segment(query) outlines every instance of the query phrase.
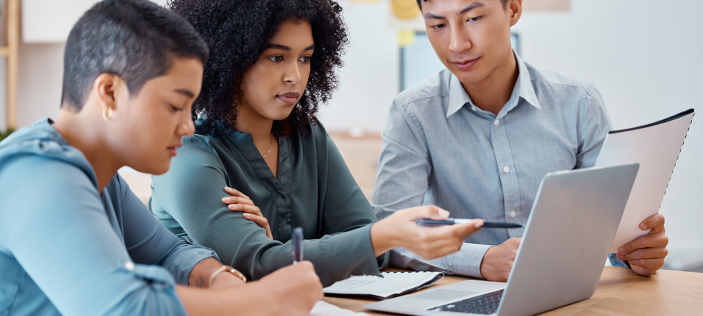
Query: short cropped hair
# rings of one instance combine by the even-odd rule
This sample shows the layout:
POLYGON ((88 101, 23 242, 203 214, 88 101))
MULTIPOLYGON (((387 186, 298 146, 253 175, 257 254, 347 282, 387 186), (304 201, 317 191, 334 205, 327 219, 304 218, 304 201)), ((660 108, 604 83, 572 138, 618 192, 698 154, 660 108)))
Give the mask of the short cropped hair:
POLYGON ((208 56, 208 47, 198 33, 188 22, 178 15, 147 0, 103 0, 84 13, 70 32, 65 49, 62 97, 62 106, 66 104, 76 111, 80 111, 87 100, 88 94, 94 81, 100 74, 107 73, 120 76, 125 82, 131 96, 136 96, 146 81, 166 74, 171 66, 174 58, 196 58, 206 64, 208 56))
MULTIPOLYGON (((422 11, 422 7, 421 2, 425 2, 428 0, 417 0, 417 3, 421 11, 422 11)), ((508 2, 508 0, 501 0, 503 7, 507 7, 506 6, 508 2)))

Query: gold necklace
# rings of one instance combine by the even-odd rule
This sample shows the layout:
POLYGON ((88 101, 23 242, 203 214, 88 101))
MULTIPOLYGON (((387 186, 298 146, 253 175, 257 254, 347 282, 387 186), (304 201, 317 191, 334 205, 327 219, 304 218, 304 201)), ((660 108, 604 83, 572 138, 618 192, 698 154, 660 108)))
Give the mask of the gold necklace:
POLYGON ((268 155, 271 151, 272 147, 274 143, 274 136, 275 135, 271 134, 271 142, 269 147, 267 153, 263 155, 263 158, 267 158, 268 155))

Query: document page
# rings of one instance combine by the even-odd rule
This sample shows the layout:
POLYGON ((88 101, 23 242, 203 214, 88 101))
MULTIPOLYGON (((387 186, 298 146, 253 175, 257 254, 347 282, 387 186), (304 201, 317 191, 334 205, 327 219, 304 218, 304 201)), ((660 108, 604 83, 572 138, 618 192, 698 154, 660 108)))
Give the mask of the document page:
POLYGON ((685 139, 695 111, 691 109, 665 119, 640 127, 610 132, 605 141, 595 165, 604 167, 630 163, 639 163, 640 167, 622 218, 610 251, 616 254, 618 247, 648 233, 639 229, 639 224, 648 217, 658 212, 685 139))
POLYGON ((383 278, 376 276, 354 276, 344 280, 339 281, 328 287, 324 288, 325 294, 357 295, 368 295, 380 298, 386 298, 419 289, 435 283, 443 277, 443 273, 439 272, 382 272, 383 278))

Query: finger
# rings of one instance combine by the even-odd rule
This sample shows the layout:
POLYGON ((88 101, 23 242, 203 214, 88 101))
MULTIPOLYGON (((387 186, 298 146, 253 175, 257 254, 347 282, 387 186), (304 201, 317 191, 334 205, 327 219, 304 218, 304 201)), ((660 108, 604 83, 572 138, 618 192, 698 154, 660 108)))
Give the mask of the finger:
MULTIPOLYGON (((634 260, 630 262, 630 267, 636 267, 643 268, 647 269, 648 274, 638 273, 644 275, 650 275, 660 269, 664 264, 664 258, 657 258, 655 259, 640 259, 634 260)), ((635 269, 632 270, 635 271, 635 269)))
POLYGON ((263 215, 258 207, 252 205, 242 204, 231 204, 227 207, 232 211, 238 211, 258 216, 263 216, 263 215))
POLYGON ((484 221, 480 219, 476 219, 465 223, 457 224, 450 226, 452 229, 452 233, 460 239, 464 240, 470 236, 477 232, 482 228, 484 221))
POLYGON ((659 214, 655 214, 647 218, 640 223, 639 228, 644 231, 647 230, 652 229, 654 230, 655 228, 660 229, 663 231, 665 222, 665 219, 663 215, 659 214))
POLYGON ((641 236, 632 241, 625 244, 619 247, 617 255, 620 260, 623 260, 619 257, 627 255, 638 249, 646 248, 663 247, 668 244, 668 237, 663 234, 646 234, 648 235, 641 236))
POLYGON ((413 221, 418 218, 428 218, 440 220, 445 219, 449 216, 449 212, 438 207, 433 205, 428 205, 426 206, 416 207, 404 210, 403 209, 403 213, 409 221, 413 221))
POLYGON ((664 258, 657 258, 655 259, 638 259, 629 261, 632 269, 637 273, 643 275, 651 275, 659 269, 664 265, 664 258), (640 272, 637 271, 640 270, 640 272))
POLYGON ((259 226, 263 228, 266 228, 268 225, 268 221, 265 217, 253 215, 251 214, 246 213, 242 215, 246 218, 246 219, 256 223, 259 226))
POLYGON ((241 197, 249 199, 249 197, 241 192, 233 188, 227 187, 225 187, 225 192, 233 196, 241 197))
POLYGON ((253 205, 253 203, 250 199, 242 197, 237 197, 231 196, 233 197, 224 197, 222 198, 222 202, 226 204, 248 204, 253 205))
POLYGON ((628 255, 624 256, 624 260, 631 261, 637 259, 650 259, 663 258, 668 255, 668 250, 664 247, 658 247, 654 248, 649 248, 639 249, 634 251, 628 255))
POLYGON ((636 259, 628 261, 629 262, 631 266, 637 266, 646 268, 653 272, 662 267, 664 263, 665 258, 652 258, 650 259, 636 259))

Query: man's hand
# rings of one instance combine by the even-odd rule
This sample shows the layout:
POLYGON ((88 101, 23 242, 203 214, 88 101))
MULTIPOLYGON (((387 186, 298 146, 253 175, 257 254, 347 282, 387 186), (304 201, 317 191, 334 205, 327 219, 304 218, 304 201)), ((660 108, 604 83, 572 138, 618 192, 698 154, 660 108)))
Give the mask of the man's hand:
POLYGON ((503 282, 507 281, 509 275, 518 249, 521 242, 522 238, 511 238, 500 245, 489 248, 485 254, 480 267, 480 271, 482 275, 486 280, 503 282))
POLYGON ((385 252, 398 247, 402 247, 409 250, 425 259, 429 260, 445 256, 460 250, 465 239, 481 229, 484 220, 476 219, 464 223, 439 227, 425 227, 415 224, 416 218, 446 219, 450 213, 433 205, 429 205, 396 211, 390 216, 374 224, 371 228, 371 239, 375 254, 379 256, 385 252))
POLYGON ((664 226, 665 220, 663 215, 655 214, 642 221, 639 227, 643 230, 651 229, 648 234, 640 237, 619 247, 617 257, 620 261, 628 261, 633 271, 639 275, 648 276, 653 274, 664 265, 664 259, 668 254, 666 247, 668 243, 668 238, 665 234, 665 230, 664 226))

